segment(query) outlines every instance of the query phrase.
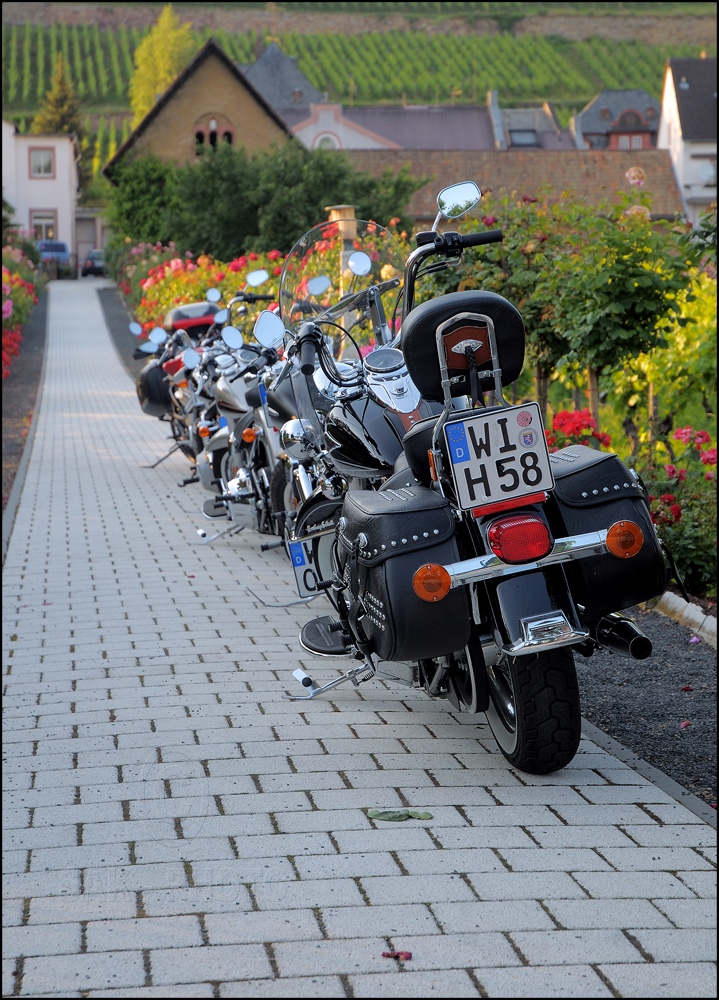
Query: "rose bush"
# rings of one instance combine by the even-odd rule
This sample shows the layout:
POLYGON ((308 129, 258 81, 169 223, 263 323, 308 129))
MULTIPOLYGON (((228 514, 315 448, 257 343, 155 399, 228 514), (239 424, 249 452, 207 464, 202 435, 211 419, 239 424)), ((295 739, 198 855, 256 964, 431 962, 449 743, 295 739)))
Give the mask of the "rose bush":
POLYGON ((705 597, 716 597, 717 549, 716 529, 717 519, 716 445, 707 431, 687 426, 674 431, 672 438, 684 448, 673 462, 647 468, 641 475, 650 495, 650 509, 660 537, 673 556, 680 574, 690 594, 705 597))
POLYGON ((175 306, 204 300, 207 289, 218 288, 226 302, 245 285, 248 273, 263 269, 268 272, 269 278, 258 290, 265 294, 278 294, 283 258, 279 251, 273 250, 266 253, 251 253, 240 256, 226 263, 217 261, 207 255, 201 255, 196 258, 189 252, 182 256, 178 254, 175 245, 171 242, 166 245, 160 243, 129 245, 113 262, 118 287, 123 295, 131 313, 146 331, 163 323, 166 313, 175 306))
POLYGON ((22 326, 29 318, 33 308, 37 301, 42 279, 30 254, 32 249, 25 245, 28 240, 16 239, 4 246, 2 252, 2 380, 9 376, 13 359, 19 355, 22 338, 22 326))

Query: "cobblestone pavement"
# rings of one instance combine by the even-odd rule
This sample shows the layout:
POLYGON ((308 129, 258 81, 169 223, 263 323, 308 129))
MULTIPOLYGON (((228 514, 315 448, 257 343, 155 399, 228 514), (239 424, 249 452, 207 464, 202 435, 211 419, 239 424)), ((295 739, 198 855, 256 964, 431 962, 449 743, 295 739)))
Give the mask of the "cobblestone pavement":
POLYGON ((189 470, 177 455, 149 470, 168 447, 163 425, 143 414, 108 334, 94 283, 50 284, 46 371, 30 459, 3 569, 3 996, 104 997, 716 997, 716 828, 586 734, 574 763, 558 774, 539 779, 514 771, 500 755, 487 727, 415 692, 380 682, 335 688, 325 700, 303 704, 285 699, 297 665, 327 680, 345 666, 342 660, 309 660, 295 638, 313 608, 296 604, 291 574, 282 552, 260 553, 261 538, 250 530, 216 546, 199 544, 198 494, 176 486, 189 470), (399 824, 369 819, 369 809, 413 808, 432 815, 399 824), (386 958, 389 952, 411 952, 411 958, 386 958))

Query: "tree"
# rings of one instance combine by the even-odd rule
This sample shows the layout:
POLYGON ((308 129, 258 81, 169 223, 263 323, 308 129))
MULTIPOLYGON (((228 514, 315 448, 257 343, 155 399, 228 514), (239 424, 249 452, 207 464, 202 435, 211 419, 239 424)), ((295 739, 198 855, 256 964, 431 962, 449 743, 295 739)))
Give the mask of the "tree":
POLYGON ((113 242, 148 242, 167 241, 168 237, 165 222, 168 205, 172 205, 175 192, 176 172, 174 165, 162 162, 158 158, 150 156, 139 160, 120 163, 113 177, 115 184, 108 212, 108 220, 113 231, 113 242))
POLYGON ((176 175, 176 197, 164 216, 165 226, 179 252, 191 251, 195 256, 203 253, 222 261, 230 261, 244 250, 249 236, 257 233, 256 172, 243 149, 221 144, 216 149, 208 148, 198 162, 179 168, 176 175))
POLYGON ((227 260, 252 250, 260 252, 276 249, 286 253, 305 232, 327 219, 327 206, 340 203, 356 205, 356 216, 386 225, 391 217, 402 217, 407 199, 424 182, 411 178, 405 171, 375 179, 352 169, 350 162, 333 151, 305 149, 297 140, 284 146, 249 158, 243 149, 223 145, 205 150, 199 161, 177 169, 175 197, 164 218, 164 227, 181 252, 206 253, 220 260, 227 260))
POLYGON ((648 197, 632 199, 622 196, 615 207, 598 211, 587 209, 574 217, 566 238, 564 251, 554 260, 548 286, 556 295, 551 323, 566 339, 569 354, 586 366, 588 374, 590 410, 599 427, 599 379, 603 373, 616 371, 641 354, 666 345, 666 334, 674 324, 685 326, 684 303, 692 301, 692 269, 699 265, 701 247, 685 240, 685 227, 652 221, 648 197))
POLYGON ((62 53, 59 52, 50 88, 41 102, 39 111, 31 123, 30 132, 34 134, 63 134, 76 136, 81 155, 78 166, 80 187, 84 189, 91 179, 91 169, 88 153, 88 138, 83 127, 80 112, 80 100, 66 73, 62 53))
POLYGON ((132 127, 136 128, 155 103, 185 67, 194 53, 196 45, 190 23, 181 23, 174 13, 171 5, 167 5, 162 11, 156 23, 136 49, 134 58, 135 68, 129 87, 130 102, 133 113, 132 127))

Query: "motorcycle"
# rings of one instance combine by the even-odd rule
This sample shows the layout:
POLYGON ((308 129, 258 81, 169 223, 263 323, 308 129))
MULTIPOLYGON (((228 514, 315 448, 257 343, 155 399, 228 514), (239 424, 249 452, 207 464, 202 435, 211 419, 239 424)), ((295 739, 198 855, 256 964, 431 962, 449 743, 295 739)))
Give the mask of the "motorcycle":
MULTIPOLYGON (((259 270, 247 275, 245 288, 238 291, 226 308, 221 306, 221 292, 216 289, 208 290, 205 301, 179 305, 168 311, 162 325, 155 328, 135 352, 135 358, 151 352, 156 355, 139 373, 136 380, 136 390, 143 411, 169 423, 175 444, 155 465, 179 449, 192 462, 193 474, 180 485, 201 481, 197 465, 199 456, 204 450, 209 436, 226 422, 217 412, 215 401, 215 384, 223 371, 234 364, 219 336, 232 316, 232 307, 239 304, 239 311, 247 311, 246 302, 272 301, 273 295, 261 295, 248 290, 268 280, 267 270, 259 270)), ((143 332, 138 323, 130 323, 130 332, 137 337, 143 332)), ((214 455, 215 479, 221 474, 214 455)))
MULTIPOLYGON (((260 533, 275 533, 276 527, 271 500, 272 479, 278 459, 280 425, 294 413, 294 398, 286 391, 269 394, 259 373, 266 368, 272 369, 279 361, 278 349, 282 340, 248 341, 233 324, 233 306, 239 304, 241 313, 246 314, 246 303, 274 300, 274 296, 245 292, 239 292, 228 304, 227 314, 230 324, 223 329, 221 337, 226 353, 215 362, 214 404, 206 413, 203 429, 204 446, 198 458, 198 474, 203 487, 217 495, 203 504, 203 514, 210 519, 225 517, 234 524, 210 540, 252 524, 260 533)), ((267 271, 261 271, 247 277, 250 283, 258 284, 267 279, 267 271)), ((200 536, 207 539, 206 532, 199 531, 200 536)), ((201 373, 203 366, 195 370, 201 373)))
POLYGON ((409 375, 393 329, 399 320, 386 314, 382 298, 400 286, 403 263, 400 247, 389 231, 375 223, 355 219, 324 223, 307 232, 288 253, 280 282, 280 317, 262 312, 255 327, 256 337, 284 336, 286 362, 275 384, 290 380, 298 414, 280 428, 281 462, 271 495, 285 549, 293 564, 299 597, 316 596, 330 571, 331 539, 347 488, 376 488, 394 473, 404 433, 417 422, 441 410, 441 405, 423 399, 409 375), (299 348, 307 333, 316 334, 317 358, 303 365, 299 348), (333 382, 333 372, 342 372, 341 385, 333 382))
MULTIPOLYGON (((623 611, 664 592, 667 571, 641 479, 614 454, 576 445, 549 454, 538 404, 532 400, 511 406, 502 391, 516 380, 523 368, 525 331, 520 313, 504 296, 480 290, 452 292, 415 305, 416 282, 420 274, 456 263, 467 249, 501 241, 502 231, 439 232, 440 222, 461 217, 482 197, 472 181, 440 191, 433 230, 419 234, 403 270, 400 346, 410 377, 424 398, 440 404, 441 412, 416 422, 402 437, 402 459, 379 489, 347 488, 331 535, 330 572, 319 584, 330 593, 336 614, 312 618, 301 630, 300 643, 310 654, 351 657, 358 663, 329 682, 317 685, 303 669, 293 671, 304 691, 292 699, 311 700, 347 681, 357 685, 378 676, 423 688, 429 697, 446 699, 457 711, 485 715, 502 755, 518 770, 546 775, 570 764, 578 749, 581 735, 581 704, 574 655, 588 657, 601 648, 629 658, 647 659, 651 642, 623 611)), ((318 350, 331 372, 318 324, 306 323, 295 343, 303 368, 311 372, 318 350)), ((344 454, 355 440, 355 425, 342 424, 344 454)), ((349 386, 339 368, 331 376, 338 391, 349 386)))

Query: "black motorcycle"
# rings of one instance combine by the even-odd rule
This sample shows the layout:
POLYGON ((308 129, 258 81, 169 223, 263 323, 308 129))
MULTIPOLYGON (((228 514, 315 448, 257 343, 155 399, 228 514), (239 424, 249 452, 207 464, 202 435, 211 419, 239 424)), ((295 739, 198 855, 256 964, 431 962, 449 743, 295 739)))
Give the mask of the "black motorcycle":
POLYGON ((262 313, 254 330, 259 339, 284 336, 286 362, 271 390, 290 385, 296 413, 280 428, 281 464, 274 472, 272 500, 278 527, 295 572, 300 597, 316 596, 321 582, 331 574, 330 556, 335 528, 347 489, 376 489, 394 473, 405 433, 417 422, 441 411, 441 404, 424 399, 411 378, 393 328, 399 325, 399 313, 387 314, 383 301, 399 289, 404 262, 399 244, 389 231, 373 222, 352 219, 320 224, 302 237, 287 256, 280 283, 280 316, 262 313), (314 348, 307 353, 306 339, 314 337, 314 348))
MULTIPOLYGON (((502 240, 500 230, 462 234, 438 230, 441 220, 460 217, 480 200, 479 188, 469 181, 443 190, 438 199, 439 212, 431 231, 420 233, 404 269, 400 347, 409 375, 424 399, 438 403, 442 412, 415 422, 403 435, 395 472, 377 489, 347 488, 331 537, 330 566, 318 586, 330 593, 336 614, 313 619, 302 628, 300 644, 312 654, 354 657, 358 665, 320 686, 300 668, 293 673, 305 690, 298 698, 311 699, 348 680, 356 685, 378 675, 423 687, 430 697, 447 699, 459 712, 484 713, 504 757, 521 771, 544 775, 566 766, 576 754, 581 736, 581 708, 574 653, 587 657, 600 647, 639 660, 651 655, 651 641, 621 611, 663 593, 666 580, 665 563, 641 480, 614 454, 574 445, 549 455, 538 403, 508 404, 502 390, 518 378, 524 362, 525 328, 519 312, 503 295, 477 290, 448 293, 415 306, 417 276, 459 260, 466 249, 502 240)), ((331 371, 320 329, 306 323, 296 342, 302 365, 310 371, 318 350, 331 371)), ((340 425, 343 454, 355 447, 356 427, 347 420, 340 425)), ((337 390, 351 390, 341 370, 332 374, 337 390)))

